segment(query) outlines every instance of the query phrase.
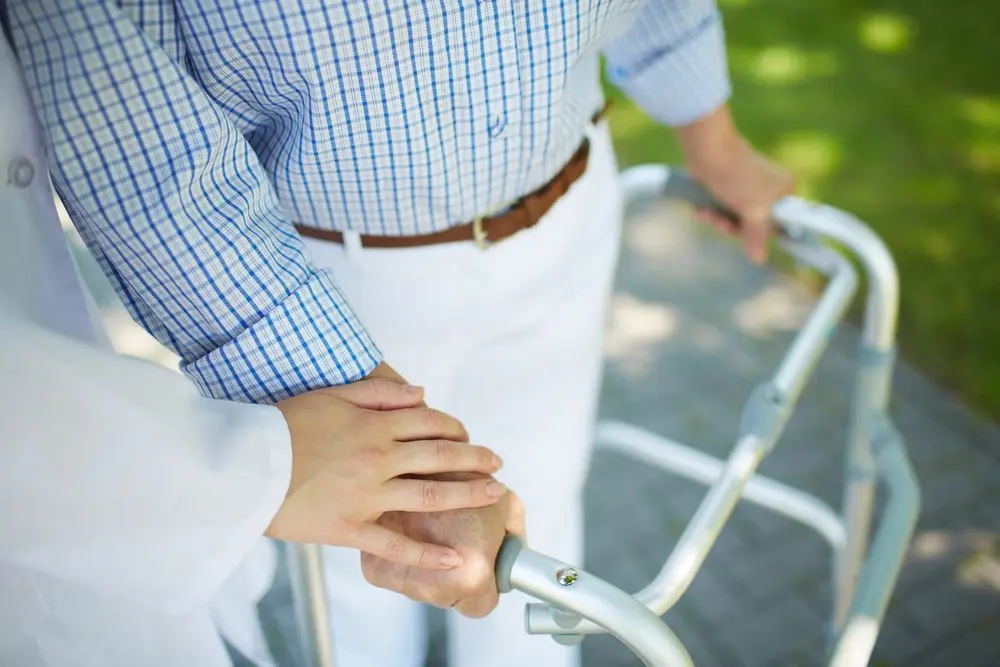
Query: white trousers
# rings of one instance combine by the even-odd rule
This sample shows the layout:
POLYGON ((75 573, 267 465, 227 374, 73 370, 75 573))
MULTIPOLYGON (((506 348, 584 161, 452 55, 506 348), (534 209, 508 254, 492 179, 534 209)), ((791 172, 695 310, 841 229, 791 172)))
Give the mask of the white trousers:
MULTIPOLYGON (((582 490, 588 468, 602 364, 602 344, 607 304, 620 244, 621 200, 617 185, 617 167, 606 125, 591 128, 591 153, 587 171, 536 226, 483 251, 470 242, 409 249, 363 249, 348 239, 344 246, 306 240, 316 264, 329 268, 391 365, 410 382, 425 386, 427 402, 464 422, 473 442, 492 447, 506 462, 498 476, 525 501, 529 546, 574 564, 583 564, 582 490)), ((337 667, 422 667, 427 645, 426 608, 399 595, 372 587, 363 580, 356 550, 326 549, 325 562, 337 667)), ((526 635, 523 623, 524 596, 516 593, 502 596, 499 607, 485 619, 471 620, 449 611, 449 661, 451 667, 573 667, 579 664, 579 649, 559 646, 550 637, 526 635)))

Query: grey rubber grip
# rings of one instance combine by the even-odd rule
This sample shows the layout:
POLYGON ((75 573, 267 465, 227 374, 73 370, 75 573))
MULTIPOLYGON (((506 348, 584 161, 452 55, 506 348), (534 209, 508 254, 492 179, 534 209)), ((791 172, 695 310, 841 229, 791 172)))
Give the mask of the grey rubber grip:
POLYGON ((511 592, 512 588, 510 580, 511 571, 523 547, 522 541, 518 538, 509 534, 504 540, 498 552, 495 564, 495 572, 498 590, 501 594, 511 592))
POLYGON ((671 198, 677 198, 689 203, 696 207, 714 210, 727 218, 735 224, 739 225, 739 217, 732 211, 723 205, 701 185, 694 180, 688 173, 680 169, 671 168, 669 177, 664 190, 664 196, 671 198))
MULTIPOLYGON (((697 208, 710 209, 722 215, 737 227, 741 226, 741 221, 738 215, 730 209, 726 207, 685 171, 678 168, 671 168, 668 180, 663 191, 664 197, 679 199, 689 203, 697 208)), ((787 231, 784 227, 772 220, 777 236, 788 237, 787 231)))

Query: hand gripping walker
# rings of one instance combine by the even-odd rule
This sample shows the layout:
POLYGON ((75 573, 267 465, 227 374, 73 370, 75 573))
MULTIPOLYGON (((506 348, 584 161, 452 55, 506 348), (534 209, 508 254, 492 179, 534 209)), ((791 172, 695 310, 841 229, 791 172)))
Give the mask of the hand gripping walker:
MULTIPOLYGON (((919 506, 919 489, 901 438, 887 416, 899 285, 894 262, 880 239, 859 220, 834 208, 788 197, 775 204, 772 215, 786 249, 797 261, 821 272, 830 279, 812 314, 796 336, 774 375, 750 394, 744 410, 739 437, 728 459, 724 461, 626 424, 608 421, 597 424, 598 443, 709 486, 707 493, 654 582, 633 596, 582 570, 526 548, 515 537, 506 539, 497 557, 496 570, 500 592, 520 590, 543 602, 527 604, 525 622, 529 634, 549 634, 562 644, 579 643, 586 635, 611 632, 650 667, 691 666, 693 662, 679 639, 660 618, 684 595, 741 497, 816 529, 835 551, 833 629, 826 664, 836 667, 859 667, 867 664, 916 522, 919 506), (853 264, 820 241, 833 240, 854 253, 867 273, 868 290, 849 432, 842 516, 815 497, 754 472, 778 440, 808 378, 855 293, 858 281, 853 264), (882 480, 889 494, 879 524, 869 547, 875 480, 882 480)), ((333 667, 318 548, 304 545, 290 560, 300 624, 308 656, 315 667, 333 667)), ((684 173, 658 164, 628 168, 621 177, 627 204, 658 197, 680 198, 698 206, 719 208, 717 203, 684 173)))

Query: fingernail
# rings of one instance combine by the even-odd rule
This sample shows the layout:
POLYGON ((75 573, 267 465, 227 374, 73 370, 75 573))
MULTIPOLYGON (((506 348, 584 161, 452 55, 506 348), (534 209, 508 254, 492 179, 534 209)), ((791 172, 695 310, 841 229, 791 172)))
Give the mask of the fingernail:
POLYGON ((420 393, 422 391, 422 387, 413 385, 404 385, 404 390, 409 393, 414 394, 420 393))
POLYGON ((507 490, 506 486, 498 482, 493 481, 488 484, 486 488, 487 495, 492 498, 498 498, 502 496, 507 490))
POLYGON ((493 455, 493 466, 495 469, 499 469, 503 466, 503 462, 501 458, 497 455, 493 455))
POLYGON ((457 567, 461 565, 463 561, 462 557, 458 554, 454 552, 449 552, 441 556, 440 561, 441 566, 449 569, 457 567))

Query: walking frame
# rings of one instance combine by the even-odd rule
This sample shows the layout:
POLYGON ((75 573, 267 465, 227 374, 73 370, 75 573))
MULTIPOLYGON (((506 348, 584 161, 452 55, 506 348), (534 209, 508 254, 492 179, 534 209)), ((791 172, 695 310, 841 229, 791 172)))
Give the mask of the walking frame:
MULTIPOLYGON (((921 494, 902 440, 886 413, 891 381, 898 298, 898 279, 894 261, 880 238, 856 218, 833 207, 786 196, 771 211, 783 246, 798 263, 822 272, 829 281, 812 314, 797 333, 774 374, 750 394, 745 406, 735 445, 726 461, 627 424, 607 420, 597 425, 598 444, 710 487, 655 580, 633 596, 577 567, 531 550, 511 536, 503 543, 495 565, 500 592, 519 590, 540 601, 526 605, 525 626, 530 634, 548 634, 564 645, 579 643, 588 635, 611 632, 650 667, 677 667, 694 665, 683 644, 661 618, 686 592, 741 497, 818 530, 834 550, 832 617, 825 664, 834 667, 857 667, 868 663, 917 520, 921 494), (858 276, 853 264, 823 241, 830 241, 854 254, 867 276, 867 298, 857 363, 840 514, 814 496, 754 473, 781 435, 805 385, 857 290, 858 276), (876 530, 871 533, 876 481, 882 482, 888 495, 876 530)), ((334 667, 319 546, 298 544, 290 549, 289 563, 302 641, 310 667, 334 667)), ((716 203, 682 171, 661 165, 642 165, 625 170, 620 177, 628 205, 660 198, 678 198, 699 206, 717 207, 716 203)))

